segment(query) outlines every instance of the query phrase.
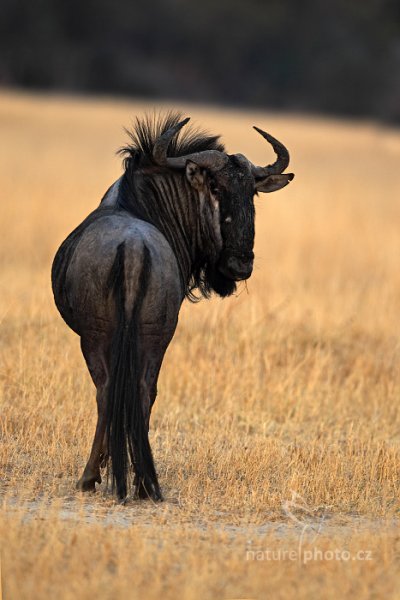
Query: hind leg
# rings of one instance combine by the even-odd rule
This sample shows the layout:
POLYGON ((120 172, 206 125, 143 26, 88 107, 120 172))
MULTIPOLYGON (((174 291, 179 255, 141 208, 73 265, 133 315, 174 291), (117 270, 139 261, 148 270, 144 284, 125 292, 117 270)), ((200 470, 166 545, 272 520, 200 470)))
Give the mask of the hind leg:
POLYGON ((96 397, 98 414, 98 418, 92 447, 88 461, 81 477, 77 483, 77 489, 85 492, 90 491, 95 491, 95 483, 101 483, 100 467, 106 465, 108 459, 107 454, 106 425, 106 405, 108 377, 108 370, 105 356, 105 352, 101 350, 101 346, 82 340, 81 344, 83 353, 87 363, 88 368, 97 389, 96 397))
POLYGON ((98 418, 93 443, 89 458, 82 475, 77 484, 77 489, 85 492, 88 491, 95 491, 95 483, 101 483, 100 465, 107 461, 104 451, 104 447, 106 423, 105 389, 103 387, 97 391, 98 418))
MULTIPOLYGON (((143 365, 140 381, 140 395, 142 403, 142 409, 147 431, 148 433, 150 426, 150 420, 151 410, 157 395, 157 382, 165 349, 160 342, 156 344, 152 344, 149 348, 145 346, 143 365)), ((134 484, 136 496, 141 499, 145 499, 149 498, 149 494, 144 485, 143 482, 139 482, 137 476, 135 476, 134 484)))

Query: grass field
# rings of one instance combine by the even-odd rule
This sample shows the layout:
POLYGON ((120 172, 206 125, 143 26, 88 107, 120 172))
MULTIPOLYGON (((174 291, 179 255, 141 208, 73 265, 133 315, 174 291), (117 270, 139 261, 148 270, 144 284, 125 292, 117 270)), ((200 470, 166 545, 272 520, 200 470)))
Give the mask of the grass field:
POLYGON ((280 138, 290 149, 295 182, 283 191, 257 198, 255 274, 234 298, 183 305, 177 331, 163 364, 150 438, 166 501, 162 505, 132 501, 120 507, 103 484, 97 494, 83 497, 73 489, 88 456, 95 425, 95 393, 80 353, 78 338, 64 325, 53 304, 49 278, 52 257, 64 237, 96 206, 105 190, 121 173, 120 159, 113 152, 127 140, 122 128, 150 106, 137 103, 26 96, 3 92, 0 96, 0 268, 1 496, 0 533, 3 593, 6 599, 56 598, 222 598, 399 598, 400 576, 400 407, 400 268, 400 132, 369 124, 194 107, 182 107, 199 124, 222 135, 230 152, 241 152, 260 165, 272 162, 272 152, 250 126, 256 124, 280 138))

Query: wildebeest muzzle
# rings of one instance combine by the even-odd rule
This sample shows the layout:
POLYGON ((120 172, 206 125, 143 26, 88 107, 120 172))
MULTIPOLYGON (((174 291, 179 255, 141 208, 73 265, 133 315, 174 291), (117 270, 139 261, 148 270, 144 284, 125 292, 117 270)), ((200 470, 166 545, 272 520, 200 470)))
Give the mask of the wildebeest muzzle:
POLYGON ((254 258, 254 254, 252 251, 246 252, 240 254, 223 251, 218 262, 218 270, 224 275, 230 279, 237 281, 248 279, 252 274, 254 258))

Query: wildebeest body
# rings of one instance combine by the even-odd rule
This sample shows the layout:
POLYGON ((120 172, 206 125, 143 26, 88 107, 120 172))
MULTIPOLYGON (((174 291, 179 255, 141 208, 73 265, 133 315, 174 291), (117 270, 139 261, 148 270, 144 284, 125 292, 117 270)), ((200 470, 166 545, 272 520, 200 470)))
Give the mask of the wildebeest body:
POLYGON ((185 297, 192 299, 196 288, 207 298, 212 291, 226 297, 236 290, 236 282, 249 277, 253 267, 254 215, 253 195, 257 191, 273 191, 287 184, 294 176, 281 174, 288 162, 288 153, 280 143, 262 132, 273 145, 279 159, 270 167, 255 167, 242 155, 227 156, 215 137, 193 134, 176 146, 174 138, 187 120, 180 123, 176 115, 170 115, 151 129, 151 123, 138 122, 134 145, 128 148, 124 174, 108 191, 99 206, 64 241, 54 259, 52 277, 55 302, 66 323, 80 336, 82 351, 97 391, 98 419, 91 455, 77 486, 84 491, 95 490, 95 483, 101 481, 100 470, 111 459, 113 478, 119 498, 127 496, 130 465, 135 475, 135 488, 138 496, 162 499, 148 438, 150 412, 157 393, 157 380, 163 357, 176 328, 180 306, 185 297))

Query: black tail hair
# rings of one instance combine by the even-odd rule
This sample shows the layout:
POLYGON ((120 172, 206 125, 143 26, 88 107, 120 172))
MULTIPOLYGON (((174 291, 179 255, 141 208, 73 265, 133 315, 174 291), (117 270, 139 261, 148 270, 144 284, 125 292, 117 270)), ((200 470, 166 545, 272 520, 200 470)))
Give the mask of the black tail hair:
POLYGON ((123 500, 128 493, 127 483, 130 464, 134 467, 136 492, 141 497, 150 497, 156 500, 163 500, 161 494, 148 437, 148 431, 143 412, 140 384, 140 354, 138 328, 138 320, 143 300, 148 284, 148 277, 151 261, 148 249, 144 247, 143 263, 138 284, 138 291, 131 315, 127 315, 125 283, 125 244, 121 243, 118 247, 116 257, 109 278, 109 288, 115 298, 117 314, 117 325, 113 339, 111 351, 111 366, 107 405, 107 420, 108 450, 111 460, 113 489, 116 488, 118 497, 123 500))

